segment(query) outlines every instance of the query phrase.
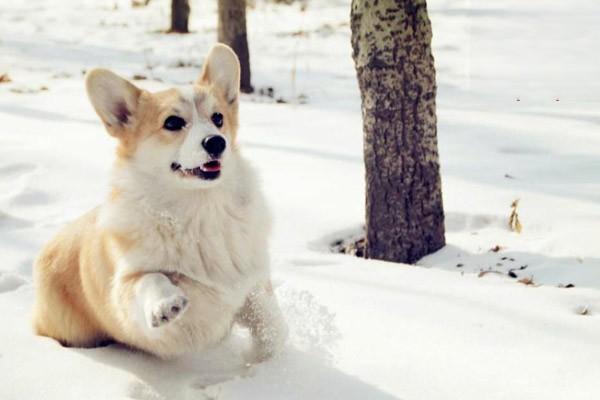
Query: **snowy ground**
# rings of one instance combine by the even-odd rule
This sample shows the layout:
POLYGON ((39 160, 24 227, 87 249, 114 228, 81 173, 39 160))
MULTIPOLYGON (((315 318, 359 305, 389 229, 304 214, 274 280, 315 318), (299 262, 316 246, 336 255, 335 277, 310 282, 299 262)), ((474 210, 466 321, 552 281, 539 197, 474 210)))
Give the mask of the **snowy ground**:
POLYGON ((363 219, 363 178, 360 107, 349 43, 349 0, 309 0, 307 11, 257 0, 248 17, 254 83, 257 89, 272 87, 284 105, 260 96, 244 96, 241 107, 241 140, 246 154, 259 169, 276 218, 272 247, 273 268, 279 294, 292 331, 290 343, 281 358, 246 369, 239 354, 247 343, 241 331, 217 349, 167 363, 117 347, 88 350, 64 349, 51 340, 35 337, 29 329, 29 314, 32 300, 31 263, 40 247, 62 225, 100 202, 105 195, 114 142, 103 131, 84 94, 82 71, 95 66, 106 66, 126 76, 144 75, 139 85, 153 90, 194 79, 215 36, 215 1, 193 1, 192 34, 181 36, 158 33, 168 24, 168 0, 152 0, 149 7, 132 9, 127 1, 27 0, 0 3, 0 74, 8 72, 13 82, 0 84, 0 317, 0 399, 16 399, 382 399, 597 399, 600 393, 600 83, 597 74, 600 58, 600 4, 595 0, 487 0, 429 0, 439 84, 439 132, 448 246, 414 267, 362 260, 327 252, 329 241, 358 229, 363 219), (506 229, 510 203, 519 197, 523 233, 518 235, 506 229), (506 275, 514 267, 519 278, 532 278, 535 285, 524 285, 506 275), (499 271, 478 277, 479 271, 499 271))

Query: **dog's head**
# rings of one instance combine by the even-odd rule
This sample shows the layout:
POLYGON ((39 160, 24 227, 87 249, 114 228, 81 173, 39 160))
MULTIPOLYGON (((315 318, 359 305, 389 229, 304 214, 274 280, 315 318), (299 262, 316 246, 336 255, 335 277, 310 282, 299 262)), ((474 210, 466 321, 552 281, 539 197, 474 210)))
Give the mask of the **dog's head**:
POLYGON ((110 134, 119 140, 117 155, 119 162, 124 163, 140 173, 153 177, 157 183, 192 189, 211 187, 221 181, 228 173, 228 166, 233 163, 231 155, 235 150, 235 142, 238 120, 238 106, 240 71, 239 61, 234 52, 227 46, 219 44, 213 47, 208 56, 198 80, 187 89, 174 89, 153 93, 138 88, 133 84, 109 71, 102 69, 94 69, 87 75, 86 86, 91 103, 110 134))

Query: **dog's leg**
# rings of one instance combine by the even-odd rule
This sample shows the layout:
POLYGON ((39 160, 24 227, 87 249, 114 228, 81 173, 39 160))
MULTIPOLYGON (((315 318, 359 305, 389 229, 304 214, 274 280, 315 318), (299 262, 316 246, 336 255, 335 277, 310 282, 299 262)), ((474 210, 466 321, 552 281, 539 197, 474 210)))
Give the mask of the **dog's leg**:
POLYGON ((245 304, 238 317, 238 322, 244 326, 248 327, 252 335, 254 347, 254 357, 256 361, 262 361, 271 357, 279 352, 282 348, 287 338, 288 333, 288 329, 274 294, 270 282, 265 287, 261 287, 251 293, 248 297, 245 304))
POLYGON ((144 325, 144 330, 148 330, 152 331, 173 321, 180 317, 186 311, 188 304, 188 299, 180 288, 172 283, 167 276, 161 273, 145 273, 132 277, 127 277, 123 279, 123 289, 131 288, 131 294, 133 317, 144 325))

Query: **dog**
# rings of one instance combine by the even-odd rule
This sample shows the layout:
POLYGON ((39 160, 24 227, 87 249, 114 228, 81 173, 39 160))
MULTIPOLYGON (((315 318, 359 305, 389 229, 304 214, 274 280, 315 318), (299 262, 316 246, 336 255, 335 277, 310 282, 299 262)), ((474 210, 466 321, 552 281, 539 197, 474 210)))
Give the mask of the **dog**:
POLYGON ((238 58, 229 47, 218 43, 210 51, 197 81, 189 87, 149 93, 106 69, 94 69, 86 75, 86 89, 92 105, 107 130, 118 142, 110 192, 103 204, 67 226, 42 250, 35 263, 36 300, 34 307, 34 329, 37 334, 53 338, 65 346, 93 347, 105 342, 118 342, 166 359, 215 345, 229 334, 235 323, 250 329, 254 360, 265 360, 280 351, 287 337, 287 328, 270 282, 268 247, 270 217, 254 171, 241 154, 237 143, 240 67, 238 58))

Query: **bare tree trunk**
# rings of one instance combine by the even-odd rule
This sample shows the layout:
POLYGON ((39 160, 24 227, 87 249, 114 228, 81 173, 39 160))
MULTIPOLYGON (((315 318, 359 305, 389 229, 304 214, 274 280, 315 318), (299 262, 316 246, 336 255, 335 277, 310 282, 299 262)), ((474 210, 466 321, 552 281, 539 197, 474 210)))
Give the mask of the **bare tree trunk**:
POLYGON ((434 62, 431 50, 432 31, 425 0, 353 0, 351 14, 352 43, 354 59, 361 93, 364 136, 364 154, 366 173, 366 257, 397 262, 413 263, 444 246, 444 221, 437 145, 436 86, 434 62))
POLYGON ((189 0, 172 0, 171 5, 171 25, 170 32, 183 33, 189 33, 188 25, 190 10, 189 0))
POLYGON ((250 59, 248 47, 246 24, 246 0, 218 0, 218 41, 231 47, 234 51, 240 60, 241 72, 240 91, 247 93, 252 93, 254 89, 251 84, 250 59))

